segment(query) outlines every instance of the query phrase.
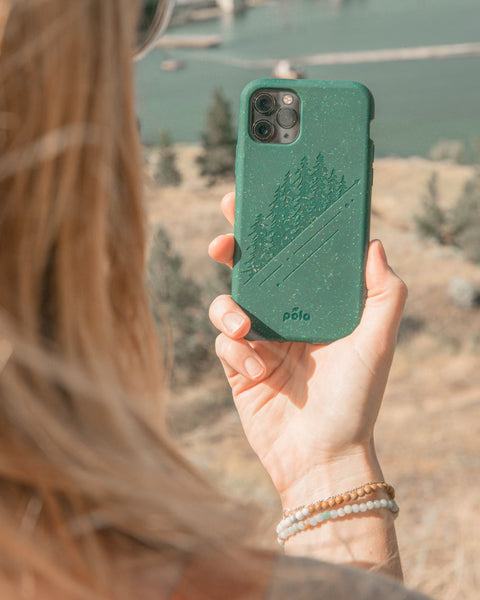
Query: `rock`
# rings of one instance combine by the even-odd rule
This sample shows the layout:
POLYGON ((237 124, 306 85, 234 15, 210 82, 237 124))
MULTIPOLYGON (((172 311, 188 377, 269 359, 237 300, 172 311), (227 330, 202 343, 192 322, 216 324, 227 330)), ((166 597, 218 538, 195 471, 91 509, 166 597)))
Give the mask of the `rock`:
POLYGON ((450 280, 448 287, 448 295, 451 301, 460 308, 464 308, 471 309, 480 306, 480 288, 473 282, 461 277, 455 277, 450 280))
POLYGON ((425 320, 420 317, 412 315, 405 315, 402 319, 400 325, 398 333, 398 342, 400 343, 409 342, 413 337, 425 329, 425 320))

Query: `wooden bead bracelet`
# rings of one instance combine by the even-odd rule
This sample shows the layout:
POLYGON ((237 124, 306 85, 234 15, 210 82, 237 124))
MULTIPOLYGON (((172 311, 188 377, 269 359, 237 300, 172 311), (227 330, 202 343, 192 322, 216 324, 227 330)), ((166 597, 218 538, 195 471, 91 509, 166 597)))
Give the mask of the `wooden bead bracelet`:
MULTIPOLYGON (((340 494, 336 494, 324 499, 291 509, 285 509, 283 518, 277 527, 276 532, 280 535, 287 530, 300 531, 310 526, 303 527, 303 522, 308 523, 311 518, 334 509, 341 509, 341 515, 346 507, 347 509, 347 515, 351 513, 350 507, 353 502, 380 491, 384 492, 389 496, 388 507, 393 506, 395 495, 394 487, 382 481, 377 481, 364 484, 340 494)), ((385 508, 384 502, 382 499, 381 504, 381 508, 385 508)), ((373 503, 367 502, 369 507, 373 503)), ((375 507, 377 507, 377 501, 375 501, 375 507)), ((395 504, 396 510, 398 511, 397 505, 395 504)))
POLYGON ((335 494, 324 499, 318 500, 306 505, 302 505, 291 509, 284 509, 284 518, 304 511, 304 516, 311 514, 350 502, 381 490, 385 491, 392 501, 395 497, 395 489, 390 485, 383 481, 378 481, 365 484, 339 494, 335 494))

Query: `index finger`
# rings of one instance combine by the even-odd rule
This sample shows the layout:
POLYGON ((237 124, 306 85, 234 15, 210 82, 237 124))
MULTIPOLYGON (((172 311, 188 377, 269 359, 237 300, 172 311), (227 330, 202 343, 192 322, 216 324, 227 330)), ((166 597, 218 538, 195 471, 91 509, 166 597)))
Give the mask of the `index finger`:
POLYGON ((230 192, 224 196, 221 202, 221 210, 225 217, 232 226, 234 225, 235 207, 235 192, 230 192))

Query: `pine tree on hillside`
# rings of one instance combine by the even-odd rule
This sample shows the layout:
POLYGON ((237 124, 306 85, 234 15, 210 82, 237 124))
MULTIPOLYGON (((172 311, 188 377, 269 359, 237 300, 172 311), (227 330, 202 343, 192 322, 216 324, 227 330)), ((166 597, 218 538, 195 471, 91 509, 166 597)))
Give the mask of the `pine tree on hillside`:
POLYGON ((446 212, 439 206, 437 174, 434 172, 428 182, 427 187, 427 192, 423 199, 423 214, 415 216, 416 225, 421 235, 425 237, 431 237, 441 244, 447 244, 451 242, 451 235, 448 229, 448 217, 446 212))
POLYGON ((204 151, 197 159, 201 169, 201 174, 209 177, 213 180, 220 176, 234 175, 235 165, 235 153, 236 139, 233 126, 230 105, 220 88, 217 88, 214 93, 213 100, 207 111, 206 120, 206 128, 202 135, 202 143, 204 151))
POLYGON ((211 347, 213 340, 211 328, 205 319, 206 303, 203 289, 196 280, 186 274, 182 257, 173 247, 166 229, 158 226, 153 235, 148 264, 148 273, 152 302, 152 309, 161 340, 171 340, 174 346, 167 349, 173 350, 176 367, 173 371, 173 384, 183 384, 195 381, 204 370, 213 356, 205 349, 211 347))
POLYGON ((450 215, 452 237, 456 245, 463 250, 467 258, 477 263, 480 263, 480 171, 475 176, 466 182, 463 192, 456 204, 451 210, 450 215))
POLYGON ((471 179, 466 182, 462 195, 451 208, 440 207, 437 178, 437 174, 433 173, 427 185, 427 192, 423 200, 422 213, 415 216, 415 220, 418 231, 424 237, 434 238, 439 244, 457 246, 469 260, 480 264, 480 170, 478 170, 471 179))
POLYGON ((161 132, 159 143, 159 161, 156 179, 160 185, 169 186, 176 186, 180 184, 181 180, 181 176, 176 165, 176 156, 170 135, 166 129, 161 132))

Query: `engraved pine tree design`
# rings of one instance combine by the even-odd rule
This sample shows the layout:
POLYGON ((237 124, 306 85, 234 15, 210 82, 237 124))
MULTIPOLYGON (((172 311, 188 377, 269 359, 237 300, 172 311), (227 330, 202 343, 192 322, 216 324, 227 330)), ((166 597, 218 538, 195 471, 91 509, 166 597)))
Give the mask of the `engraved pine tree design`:
POLYGON ((295 170, 286 172, 281 182, 276 188, 267 214, 258 213, 248 233, 250 243, 246 250, 246 266, 243 271, 254 275, 313 222, 320 217, 322 213, 349 191, 360 180, 356 180, 349 185, 346 181, 344 175, 338 175, 334 168, 328 170, 323 155, 319 152, 312 166, 307 156, 303 157, 295 170))
POLYGON ((249 234, 249 238, 251 242, 249 249, 253 250, 254 247, 256 251, 251 253, 250 261, 250 267, 254 273, 258 271, 265 264, 270 260, 269 249, 271 245, 270 241, 268 238, 268 228, 267 230, 265 219, 262 213, 261 213, 256 216, 255 222, 252 225, 249 234))

